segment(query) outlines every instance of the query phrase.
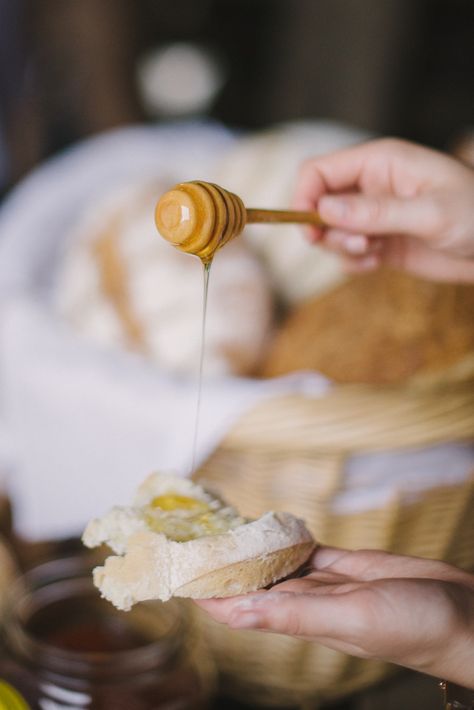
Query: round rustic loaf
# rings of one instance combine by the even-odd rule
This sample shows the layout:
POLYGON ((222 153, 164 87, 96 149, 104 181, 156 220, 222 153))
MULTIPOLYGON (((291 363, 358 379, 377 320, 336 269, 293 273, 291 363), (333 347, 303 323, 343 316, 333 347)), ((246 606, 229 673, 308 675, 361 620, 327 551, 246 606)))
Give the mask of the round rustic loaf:
MULTIPOLYGON (((77 331, 103 345, 123 347, 141 352, 166 371, 181 374, 195 374, 199 362, 203 292, 203 269, 199 260, 176 250, 157 233, 152 217, 156 200, 166 189, 165 183, 146 183, 119 189, 98 198, 71 235, 57 280, 56 307, 77 331)), ((260 364, 270 331, 273 315, 273 300, 267 276, 259 261, 242 239, 236 241, 217 254, 211 271, 206 328, 206 373, 210 375, 251 375, 260 364)))
POLYGON ((337 383, 392 383, 401 382, 415 375, 441 370, 457 362, 474 349, 474 286, 430 283, 396 271, 383 270, 352 278, 324 295, 316 297, 295 308, 283 323, 270 348, 261 374, 266 377, 281 375, 298 370, 317 370, 337 383))

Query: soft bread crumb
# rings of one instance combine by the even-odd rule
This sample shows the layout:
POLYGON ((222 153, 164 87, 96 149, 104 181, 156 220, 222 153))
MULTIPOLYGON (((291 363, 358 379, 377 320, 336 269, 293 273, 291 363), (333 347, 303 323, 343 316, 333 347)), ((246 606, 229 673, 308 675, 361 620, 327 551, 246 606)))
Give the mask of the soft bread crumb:
MULTIPOLYGON (((187 480, 165 474, 153 474, 140 487, 135 500, 135 506, 130 508, 115 508, 102 518, 89 523, 82 539, 89 548, 106 542, 118 554, 107 559, 104 565, 94 570, 94 582, 104 596, 120 609, 127 610, 136 602, 153 599, 167 600, 173 596, 200 598, 226 596, 255 591, 289 575, 305 562, 314 547, 314 540, 302 521, 291 514, 270 512, 253 521, 246 521, 231 508, 201 487, 187 480), (186 496, 210 506, 209 518, 223 510, 229 518, 229 529, 217 534, 208 534, 179 542, 149 528, 143 511, 159 496, 186 496)), ((176 515, 174 510, 168 514, 176 515)))

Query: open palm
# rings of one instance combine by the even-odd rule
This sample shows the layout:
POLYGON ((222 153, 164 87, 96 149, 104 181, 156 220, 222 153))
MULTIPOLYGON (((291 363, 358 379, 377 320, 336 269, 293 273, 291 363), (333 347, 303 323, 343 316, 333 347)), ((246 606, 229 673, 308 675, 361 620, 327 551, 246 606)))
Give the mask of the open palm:
POLYGON ((398 556, 376 551, 353 552, 321 547, 313 557, 311 571, 302 578, 288 580, 274 586, 271 590, 240 597, 199 601, 200 605, 217 620, 234 628, 250 628, 287 634, 317 641, 331 648, 364 658, 378 658, 474 686, 474 577, 449 565, 437 561, 398 556))

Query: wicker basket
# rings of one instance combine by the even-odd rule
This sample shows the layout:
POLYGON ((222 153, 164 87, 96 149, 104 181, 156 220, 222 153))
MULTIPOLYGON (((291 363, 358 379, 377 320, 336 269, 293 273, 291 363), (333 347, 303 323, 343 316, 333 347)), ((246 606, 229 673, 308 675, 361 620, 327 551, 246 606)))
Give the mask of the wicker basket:
MULTIPOLYGON (((344 466, 349 456, 368 452, 396 450, 452 442, 471 442, 474 438, 474 356, 470 358, 441 377, 420 379, 399 387, 383 388, 346 385, 336 387, 321 399, 290 397, 261 404, 241 420, 197 475, 213 485, 245 514, 256 518, 268 509, 287 510, 304 518, 317 539, 327 544, 351 548, 378 548, 395 552, 443 559, 469 569, 474 569, 474 472, 461 483, 425 490, 411 503, 396 494, 382 507, 352 514, 336 514, 331 503, 344 486, 344 466)), ((311 643, 278 635, 233 631, 202 618, 228 689, 252 701, 274 706, 295 705, 317 708, 320 701, 343 696, 376 682, 395 670, 387 664, 356 659, 311 643)))

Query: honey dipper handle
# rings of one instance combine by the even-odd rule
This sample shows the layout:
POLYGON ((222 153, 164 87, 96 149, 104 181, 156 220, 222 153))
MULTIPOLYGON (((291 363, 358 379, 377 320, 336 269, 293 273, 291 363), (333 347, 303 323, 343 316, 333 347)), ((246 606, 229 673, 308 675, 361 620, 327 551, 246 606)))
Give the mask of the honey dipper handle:
POLYGON ((246 211, 246 223, 292 223, 309 224, 321 227, 325 225, 318 212, 314 211, 277 210, 271 209, 264 209, 248 208, 246 211))

